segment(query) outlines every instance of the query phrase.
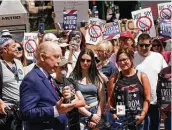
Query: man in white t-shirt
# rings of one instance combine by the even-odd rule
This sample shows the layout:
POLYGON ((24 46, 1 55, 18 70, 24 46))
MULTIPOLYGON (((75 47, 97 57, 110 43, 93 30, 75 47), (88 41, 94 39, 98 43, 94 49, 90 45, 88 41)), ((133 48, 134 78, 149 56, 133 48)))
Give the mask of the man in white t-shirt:
POLYGON ((135 53, 134 64, 136 68, 137 69, 142 72, 146 73, 150 81, 151 89, 151 100, 149 109, 148 114, 149 119, 150 117, 150 130, 159 130, 160 115, 159 114, 158 106, 156 105, 157 101, 156 89, 157 89, 158 74, 163 68, 167 67, 167 64, 162 55, 158 53, 150 51, 151 47, 151 36, 150 38, 149 34, 141 34, 138 38, 138 52, 135 53))

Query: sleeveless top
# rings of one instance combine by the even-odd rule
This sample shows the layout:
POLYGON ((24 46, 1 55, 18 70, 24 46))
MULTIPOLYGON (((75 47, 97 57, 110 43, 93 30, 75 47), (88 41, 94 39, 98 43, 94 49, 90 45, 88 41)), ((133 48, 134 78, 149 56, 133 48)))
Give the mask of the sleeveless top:
POLYGON ((78 87, 84 97, 84 98, 86 102, 86 104, 90 104, 95 102, 98 101, 98 90, 95 84, 88 84, 86 85, 78 83, 78 87))
POLYGON ((144 97, 143 86, 139 79, 137 73, 138 73, 137 69, 136 72, 133 76, 127 77, 122 74, 122 72, 120 72, 120 75, 116 82, 114 90, 115 98, 115 104, 118 105, 123 105, 128 106, 128 109, 132 111, 139 110, 143 108, 143 103, 144 97), (126 91, 128 91, 127 93, 126 95, 126 91))

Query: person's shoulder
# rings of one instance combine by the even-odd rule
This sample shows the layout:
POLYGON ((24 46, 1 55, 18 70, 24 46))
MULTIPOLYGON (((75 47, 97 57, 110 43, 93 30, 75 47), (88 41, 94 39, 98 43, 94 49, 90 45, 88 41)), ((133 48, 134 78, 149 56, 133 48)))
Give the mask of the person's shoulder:
POLYGON ((33 63, 29 65, 24 67, 25 74, 29 73, 34 67, 35 65, 35 63, 33 63))
POLYGON ((134 58, 136 58, 140 56, 137 50, 136 52, 135 50, 134 54, 134 58))
POLYGON ((108 80, 107 76, 100 71, 99 72, 101 81, 104 81, 102 82, 107 83, 108 81, 108 80))
POLYGON ((167 74, 167 73, 171 74, 171 66, 172 65, 168 66, 162 69, 160 73, 167 74))
POLYGON ((15 63, 20 64, 23 66, 21 61, 17 59, 14 59, 15 63))
POLYGON ((160 53, 151 51, 151 56, 159 57, 163 57, 160 53))
POLYGON ((25 75, 24 79, 25 79, 29 78, 34 80, 35 78, 36 80, 36 76, 37 74, 34 67, 33 69, 32 69, 25 75))

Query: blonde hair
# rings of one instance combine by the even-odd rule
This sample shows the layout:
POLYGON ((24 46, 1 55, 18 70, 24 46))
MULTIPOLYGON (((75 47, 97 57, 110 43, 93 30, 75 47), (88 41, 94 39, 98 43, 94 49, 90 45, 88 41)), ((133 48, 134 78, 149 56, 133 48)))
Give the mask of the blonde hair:
POLYGON ((111 42, 107 40, 103 40, 101 41, 96 45, 96 49, 100 48, 99 49, 101 50, 104 49, 111 53, 112 53, 113 49, 113 46, 111 42))

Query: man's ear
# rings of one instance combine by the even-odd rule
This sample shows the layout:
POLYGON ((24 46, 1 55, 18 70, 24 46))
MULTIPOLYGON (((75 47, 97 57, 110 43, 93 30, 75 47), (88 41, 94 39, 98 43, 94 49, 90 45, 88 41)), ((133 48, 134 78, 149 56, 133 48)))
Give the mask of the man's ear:
POLYGON ((8 52, 8 47, 6 45, 4 48, 3 46, 3 51, 6 52, 8 52))
POLYGON ((46 61, 45 60, 46 55, 44 53, 40 53, 39 57, 42 62, 46 61))

